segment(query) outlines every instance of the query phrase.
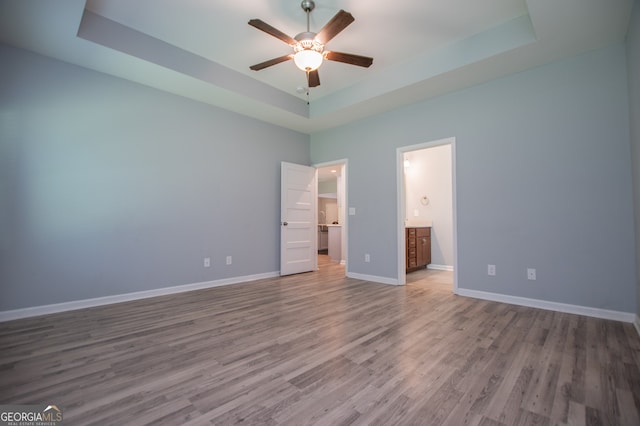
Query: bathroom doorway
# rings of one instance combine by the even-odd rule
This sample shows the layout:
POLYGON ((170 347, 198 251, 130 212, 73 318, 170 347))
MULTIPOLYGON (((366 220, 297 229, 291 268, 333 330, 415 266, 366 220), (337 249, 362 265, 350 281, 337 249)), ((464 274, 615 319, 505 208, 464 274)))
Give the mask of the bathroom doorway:
POLYGON ((430 257, 426 266, 430 270, 453 271, 453 291, 457 291, 457 263, 455 181, 455 138, 448 138, 397 149, 398 193, 398 284, 406 284, 409 265, 413 261, 407 248, 409 244, 407 233, 413 229, 417 231, 427 229, 430 257))

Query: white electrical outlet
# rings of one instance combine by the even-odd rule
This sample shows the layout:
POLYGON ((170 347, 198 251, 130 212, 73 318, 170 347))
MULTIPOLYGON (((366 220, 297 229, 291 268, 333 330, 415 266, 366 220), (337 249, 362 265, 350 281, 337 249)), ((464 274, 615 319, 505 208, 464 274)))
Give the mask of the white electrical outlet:
POLYGON ((355 216, 356 214, 356 208, 354 207, 349 207, 348 212, 349 215, 351 216, 355 216))
POLYGON ((489 264, 487 268, 487 272, 489 276, 495 276, 496 274, 496 266, 491 264, 489 264))
POLYGON ((232 256, 227 256, 226 259, 226 265, 231 265, 232 263, 232 256))
POLYGON ((209 267, 211 266, 211 259, 209 257, 205 257, 207 258, 204 258, 204 267, 208 268, 209 267))
POLYGON ((532 268, 528 268, 527 271, 527 279, 530 280, 536 280, 536 269, 532 268))
POLYGON ((364 259, 366 263, 369 263, 370 261, 370 254, 365 254, 365 259, 364 259))
POLYGON ((418 209, 414 209, 414 215, 415 217, 419 217, 420 213, 418 209))

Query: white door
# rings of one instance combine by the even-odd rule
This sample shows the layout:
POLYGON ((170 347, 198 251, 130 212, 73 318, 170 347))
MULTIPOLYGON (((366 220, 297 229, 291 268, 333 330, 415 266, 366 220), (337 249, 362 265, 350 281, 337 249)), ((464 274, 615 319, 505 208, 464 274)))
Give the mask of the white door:
POLYGON ((316 223, 317 203, 316 169, 312 167, 282 162, 281 167, 281 251, 280 274, 287 275, 317 270, 317 227, 316 223))

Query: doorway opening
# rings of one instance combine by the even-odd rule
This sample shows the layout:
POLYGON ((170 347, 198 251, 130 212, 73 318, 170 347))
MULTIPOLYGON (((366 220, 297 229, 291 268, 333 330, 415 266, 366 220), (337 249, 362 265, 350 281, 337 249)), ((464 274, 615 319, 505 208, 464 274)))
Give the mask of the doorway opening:
POLYGON ((441 271, 449 274, 453 273, 453 291, 457 294, 457 251, 455 153, 455 138, 448 138, 397 149, 397 173, 398 195, 397 217, 398 237, 397 248, 398 260, 398 284, 404 285, 407 281, 407 272, 423 269, 441 271), (416 240, 425 244, 427 248, 419 246, 415 249, 416 240))
POLYGON ((317 224, 318 228, 318 268, 329 265, 342 265, 346 271, 347 255, 348 227, 345 210, 347 195, 347 159, 333 162, 325 163, 315 165, 317 174, 318 200, 317 224))

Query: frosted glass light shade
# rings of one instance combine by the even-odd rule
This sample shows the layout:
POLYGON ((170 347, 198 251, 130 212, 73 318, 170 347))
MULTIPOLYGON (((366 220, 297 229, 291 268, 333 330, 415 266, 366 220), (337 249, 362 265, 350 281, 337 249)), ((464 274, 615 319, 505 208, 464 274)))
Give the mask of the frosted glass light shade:
POLYGON ((304 49, 299 51, 295 53, 294 58, 295 63, 298 68, 304 71, 314 71, 321 65, 323 60, 323 56, 320 52, 313 50, 308 49, 304 49))

